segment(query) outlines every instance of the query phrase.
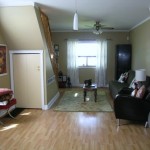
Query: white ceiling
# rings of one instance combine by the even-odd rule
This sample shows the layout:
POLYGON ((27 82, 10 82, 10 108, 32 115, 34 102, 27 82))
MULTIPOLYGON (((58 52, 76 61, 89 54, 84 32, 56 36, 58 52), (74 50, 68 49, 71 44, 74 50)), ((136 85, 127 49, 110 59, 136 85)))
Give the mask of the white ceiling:
POLYGON ((77 9, 78 14, 79 18, 79 31, 87 30, 94 25, 95 21, 99 21, 104 25, 108 27, 112 27, 116 28, 113 30, 126 31, 130 30, 142 22, 143 22, 148 19, 150 19, 150 9, 149 11, 150 4, 150 0, 29 0, 31 1, 23 0, 0 0, 0 5, 6 6, 9 5, 27 5, 30 3, 36 2, 37 4, 48 17, 50 21, 51 30, 54 31, 72 31, 73 17, 77 7, 77 9))

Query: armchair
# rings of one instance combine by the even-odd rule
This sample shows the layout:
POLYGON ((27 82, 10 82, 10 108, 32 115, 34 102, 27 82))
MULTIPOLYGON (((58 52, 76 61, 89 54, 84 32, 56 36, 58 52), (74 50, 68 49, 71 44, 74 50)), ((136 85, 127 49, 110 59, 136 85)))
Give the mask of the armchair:
MULTIPOLYGON (((4 88, 0 88, 0 111, 3 110, 7 111, 6 112, 5 114, 10 114, 8 115, 12 118, 15 118, 11 115, 10 111, 12 110, 12 107, 16 105, 16 99, 14 98, 12 98, 13 92, 11 89, 4 88)), ((4 125, 3 122, 0 121, 0 124, 4 125)))

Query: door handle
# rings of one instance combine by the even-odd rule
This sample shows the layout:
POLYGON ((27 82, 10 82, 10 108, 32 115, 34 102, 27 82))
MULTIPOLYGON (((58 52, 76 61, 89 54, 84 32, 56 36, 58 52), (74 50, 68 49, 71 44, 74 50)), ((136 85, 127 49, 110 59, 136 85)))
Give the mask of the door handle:
POLYGON ((39 71, 40 70, 40 66, 37 66, 37 70, 39 71))

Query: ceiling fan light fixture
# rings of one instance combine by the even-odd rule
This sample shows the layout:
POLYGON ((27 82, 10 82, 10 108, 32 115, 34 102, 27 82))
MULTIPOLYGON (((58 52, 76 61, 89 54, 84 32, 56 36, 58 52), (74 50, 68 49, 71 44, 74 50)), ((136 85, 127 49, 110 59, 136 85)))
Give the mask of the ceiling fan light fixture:
POLYGON ((104 32, 100 29, 98 30, 94 30, 93 33, 97 35, 102 34, 104 32))
POLYGON ((102 29, 99 29, 99 34, 102 34, 103 33, 102 29))
POLYGON ((78 30, 78 16, 77 12, 75 12, 73 22, 73 30, 78 30))
POLYGON ((93 33, 97 35, 99 35, 99 32, 96 30, 94 30, 93 33))

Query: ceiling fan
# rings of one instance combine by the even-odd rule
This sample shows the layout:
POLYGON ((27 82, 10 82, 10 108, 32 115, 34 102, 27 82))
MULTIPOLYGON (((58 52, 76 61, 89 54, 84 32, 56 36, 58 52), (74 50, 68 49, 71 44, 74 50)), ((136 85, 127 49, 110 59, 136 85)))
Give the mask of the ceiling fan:
POLYGON ((97 34, 102 34, 103 30, 113 30, 115 28, 111 27, 104 27, 106 26, 99 23, 101 22, 97 21, 96 22, 93 27, 93 33, 99 35, 97 34))

